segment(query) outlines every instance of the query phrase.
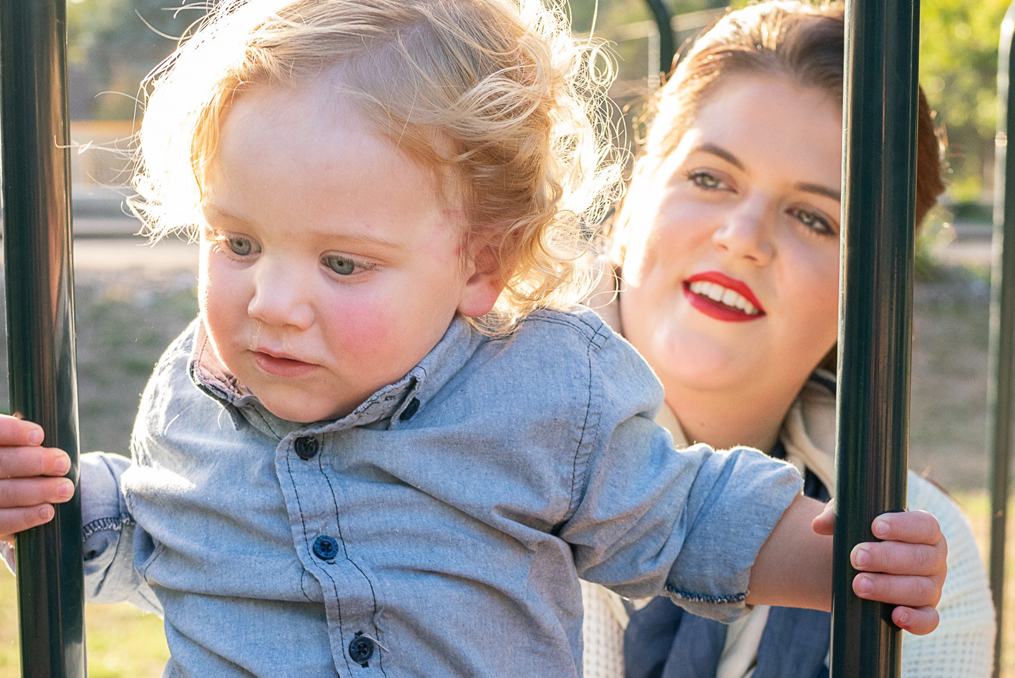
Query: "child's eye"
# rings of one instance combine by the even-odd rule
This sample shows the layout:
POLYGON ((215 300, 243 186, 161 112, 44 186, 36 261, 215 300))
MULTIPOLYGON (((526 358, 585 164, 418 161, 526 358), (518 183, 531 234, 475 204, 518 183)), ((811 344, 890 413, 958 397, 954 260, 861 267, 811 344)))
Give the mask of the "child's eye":
POLYGON ((688 175, 688 180, 698 187, 707 190, 726 190, 730 187, 723 180, 708 170, 693 170, 688 175))
POLYGON ((807 228, 821 235, 835 235, 835 229, 830 220, 819 213, 808 210, 795 208, 790 210, 789 213, 807 228))
POLYGON ((370 270, 373 266, 362 262, 358 262, 345 256, 331 254, 324 257, 324 263, 335 273, 342 276, 347 276, 351 275, 358 270, 370 270))
POLYGON ((239 256, 247 256, 255 252, 255 245, 251 239, 240 236, 230 236, 225 239, 228 246, 233 253, 239 256))

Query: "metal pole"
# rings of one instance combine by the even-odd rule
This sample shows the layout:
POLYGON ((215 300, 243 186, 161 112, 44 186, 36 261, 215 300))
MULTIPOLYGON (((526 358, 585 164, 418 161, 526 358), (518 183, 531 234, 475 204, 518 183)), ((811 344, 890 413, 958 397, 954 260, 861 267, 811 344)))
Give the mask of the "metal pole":
POLYGON ((1015 121, 1009 119, 1008 112, 1015 109, 1011 98, 1015 93, 1009 87, 1009 74, 1012 70, 1012 44, 1015 39, 1015 2, 1009 8, 1002 24, 999 48, 997 96, 997 134, 995 148, 995 174, 993 252, 990 328, 990 381, 988 387, 988 447, 992 456, 991 477, 991 515, 990 578, 997 625, 993 676, 999 676, 1002 644, 1002 636, 1006 511, 1009 486, 1012 431, 1013 388, 1015 384, 1015 165, 1015 154, 1007 155, 1007 140, 1013 136, 1011 128, 1015 121))
POLYGON ((905 509, 908 443, 914 237, 919 0, 848 0, 846 4, 842 259, 840 289, 839 380, 835 560, 832 621, 831 669, 833 678, 881 678, 901 676, 901 636, 890 620, 891 606, 861 600, 852 593, 851 582, 856 573, 849 565, 849 553, 858 542, 874 540, 870 527, 877 514, 905 509))
MULTIPOLYGON (((46 445, 60 447, 69 453, 73 464, 68 476, 78 482, 78 442, 71 245, 68 111, 66 92, 66 8, 64 0, 3 0, 0 4, 0 126, 8 326, 9 376, 12 409, 46 429, 46 445)), ((26 678, 85 678, 84 613, 80 503, 76 492, 74 501, 58 506, 54 521, 17 536, 18 596, 22 676, 26 678)))
POLYGON ((672 18, 669 11, 662 0, 645 0, 652 14, 658 29, 659 37, 659 73, 669 73, 675 52, 675 41, 671 22, 672 18))

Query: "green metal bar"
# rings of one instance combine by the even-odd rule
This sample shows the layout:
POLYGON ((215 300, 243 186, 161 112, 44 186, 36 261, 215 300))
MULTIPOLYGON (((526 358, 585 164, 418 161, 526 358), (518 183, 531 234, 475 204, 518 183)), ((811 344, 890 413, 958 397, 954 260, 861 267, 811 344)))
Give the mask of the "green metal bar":
POLYGON ((995 154, 995 174, 993 254, 990 326, 990 381, 988 387, 988 448, 992 454, 991 477, 991 537, 989 567, 997 629, 993 676, 999 677, 1002 635, 1006 512, 1010 478, 1010 458, 1012 447, 1012 414, 1015 392, 1015 154, 1007 154, 1007 141, 1015 135, 1015 120, 1009 118, 1008 111, 1015 110, 1014 93, 1009 86, 1009 75, 1012 71, 1012 44, 1015 39, 1015 2, 1009 8, 1002 24, 999 48, 997 96, 997 132, 995 154))
POLYGON ((671 70, 675 49, 675 40, 672 25, 672 16, 662 0, 645 0, 658 27, 659 41, 660 73, 667 73, 671 70))
MULTIPOLYGON (((64 0, 1 0, 0 5, 0 123, 4 217, 4 249, 7 285, 9 379, 12 410, 45 427, 47 446, 61 447, 71 455, 72 467, 68 475, 78 482, 78 441, 70 211, 69 133, 66 88, 66 8, 64 0)), ((58 506, 55 520, 17 536, 18 597, 22 675, 26 678, 85 678, 84 613, 80 503, 76 492, 74 501, 58 506)))
POLYGON ((875 540, 870 527, 877 514, 905 509, 908 444, 914 238, 919 0, 851 0, 846 2, 842 260, 840 288, 839 380, 835 558, 832 621, 831 674, 833 678, 891 678, 901 675, 901 633, 890 621, 891 606, 861 600, 852 593, 851 583, 856 572, 849 564, 849 553, 858 542, 875 540))

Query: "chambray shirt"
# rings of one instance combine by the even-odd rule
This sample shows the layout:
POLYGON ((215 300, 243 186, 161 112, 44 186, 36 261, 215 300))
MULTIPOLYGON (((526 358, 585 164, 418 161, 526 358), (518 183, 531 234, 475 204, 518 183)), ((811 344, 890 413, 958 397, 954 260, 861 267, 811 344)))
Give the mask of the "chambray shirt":
POLYGON ((130 601, 163 614, 171 656, 164 675, 209 678, 244 676, 390 676, 581 676, 581 576, 627 596, 646 597, 665 592, 695 613, 729 621, 742 613, 755 554, 802 485, 796 469, 748 448, 718 453, 703 445, 674 452, 670 435, 651 421, 662 402, 662 387, 637 352, 589 310, 537 312, 506 338, 488 338, 457 319, 434 349, 399 382, 383 387, 342 420, 297 424, 274 417, 216 361, 198 320, 168 348, 147 386, 133 435, 131 461, 109 455, 85 455, 82 462, 86 589, 94 602, 130 601))

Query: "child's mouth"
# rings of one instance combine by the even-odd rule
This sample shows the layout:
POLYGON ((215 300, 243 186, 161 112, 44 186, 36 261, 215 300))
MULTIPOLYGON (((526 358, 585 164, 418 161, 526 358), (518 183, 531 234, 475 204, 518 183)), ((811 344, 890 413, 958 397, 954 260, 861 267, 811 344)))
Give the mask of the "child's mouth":
POLYGON ((252 350, 256 364, 262 371, 275 376, 292 378, 302 376, 316 370, 318 366, 314 364, 301 361, 294 358, 277 355, 263 351, 252 350))

